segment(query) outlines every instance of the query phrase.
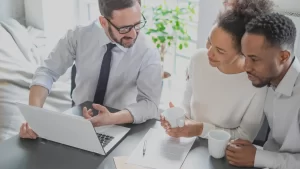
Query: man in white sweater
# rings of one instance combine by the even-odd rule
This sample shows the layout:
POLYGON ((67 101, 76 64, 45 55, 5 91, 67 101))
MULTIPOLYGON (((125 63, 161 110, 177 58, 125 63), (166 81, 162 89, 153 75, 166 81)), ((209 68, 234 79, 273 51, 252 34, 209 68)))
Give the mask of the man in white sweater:
POLYGON ((264 109, 265 114, 271 129, 268 139, 262 151, 258 149, 248 141, 242 140, 238 140, 232 141, 227 148, 226 156, 230 164, 243 167, 253 167, 276 169, 300 169, 300 76, 300 63, 297 57, 293 55, 294 46, 296 35, 296 27, 292 20, 285 16, 273 13, 257 17, 247 24, 246 29, 246 33, 243 37, 242 42, 242 50, 245 57, 245 70, 247 71, 249 79, 255 87, 270 86, 268 91, 264 109))

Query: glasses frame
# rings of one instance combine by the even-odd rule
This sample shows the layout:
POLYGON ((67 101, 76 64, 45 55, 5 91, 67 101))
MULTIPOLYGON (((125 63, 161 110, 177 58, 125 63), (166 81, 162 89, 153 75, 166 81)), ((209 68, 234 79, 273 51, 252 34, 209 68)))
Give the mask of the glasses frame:
POLYGON ((138 23, 133 25, 123 26, 122 27, 118 27, 114 24, 111 22, 111 20, 105 17, 106 19, 109 23, 111 25, 121 34, 125 34, 129 32, 134 28, 136 31, 141 29, 144 28, 147 22, 147 21, 143 14, 142 15, 143 19, 144 20, 138 23), (125 28, 129 30, 125 32, 120 32, 122 31, 120 30, 125 28), (139 25, 142 24, 144 25, 138 28, 135 27, 138 25, 139 25))

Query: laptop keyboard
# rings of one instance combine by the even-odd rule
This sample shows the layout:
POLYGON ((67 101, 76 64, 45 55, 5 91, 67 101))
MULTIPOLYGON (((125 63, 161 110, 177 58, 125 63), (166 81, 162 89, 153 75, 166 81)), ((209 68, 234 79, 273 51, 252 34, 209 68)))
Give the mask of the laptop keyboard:
POLYGON ((114 137, 102 134, 98 133, 96 133, 100 142, 102 146, 103 147, 104 147, 114 139, 114 137))

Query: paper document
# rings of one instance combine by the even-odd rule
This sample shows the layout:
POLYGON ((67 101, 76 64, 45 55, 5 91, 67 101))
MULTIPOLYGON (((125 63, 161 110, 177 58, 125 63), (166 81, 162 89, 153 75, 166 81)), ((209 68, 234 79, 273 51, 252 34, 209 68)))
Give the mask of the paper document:
POLYGON ((117 169, 148 169, 150 168, 145 168, 140 166, 128 164, 126 162, 128 158, 127 156, 122 156, 120 157, 114 157, 114 159, 115 165, 117 169))
POLYGON ((128 159, 127 163, 141 166, 156 169, 180 169, 196 138, 197 137, 189 138, 173 138, 167 135, 163 130, 155 129, 151 128, 144 137, 141 141, 128 159), (145 154, 143 154, 143 150, 144 146, 146 149, 145 154), (145 142, 146 140, 146 144, 144 144, 145 142))

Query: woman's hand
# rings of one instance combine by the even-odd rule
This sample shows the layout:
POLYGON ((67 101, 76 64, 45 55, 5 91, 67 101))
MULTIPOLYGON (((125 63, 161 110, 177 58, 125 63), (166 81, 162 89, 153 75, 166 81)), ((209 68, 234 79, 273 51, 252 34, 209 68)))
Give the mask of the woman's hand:
MULTIPOLYGON (((171 127, 169 123, 162 114, 160 118, 161 122, 161 126, 165 129, 167 134, 172 137, 178 138, 179 137, 189 137, 200 136, 202 132, 203 128, 203 123, 197 122, 193 120, 187 119, 185 119, 185 123, 183 127, 171 128, 171 127)), ((174 106, 170 101, 169 106, 170 108, 174 107, 174 106)))

